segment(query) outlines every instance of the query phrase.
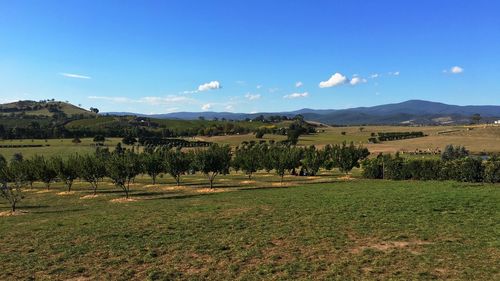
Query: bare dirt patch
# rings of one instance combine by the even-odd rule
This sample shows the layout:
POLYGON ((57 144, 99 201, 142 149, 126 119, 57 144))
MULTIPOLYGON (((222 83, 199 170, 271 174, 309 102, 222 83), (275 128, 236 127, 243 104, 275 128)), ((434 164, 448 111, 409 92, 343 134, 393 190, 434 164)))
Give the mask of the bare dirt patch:
POLYGON ((25 215, 29 212, 28 211, 18 210, 14 212, 13 212, 9 210, 9 211, 0 212, 0 217, 7 217, 14 216, 25 215))
POLYGON ((421 251, 421 246, 426 245, 433 244, 429 242, 421 240, 413 240, 409 241, 384 241, 380 242, 370 241, 364 241, 353 247, 349 251, 354 254, 358 254, 362 252, 366 249, 372 249, 384 252, 389 252, 396 249, 405 249, 414 254, 419 254, 421 251))
POLYGON ((81 199, 93 199, 99 197, 99 195, 95 195, 91 194, 92 195, 86 195, 79 198, 81 199))
POLYGON ((37 194, 48 193, 52 191, 53 190, 49 190, 45 189, 46 190, 40 190, 36 192, 37 194))
POLYGON ((110 202, 115 203, 125 203, 132 202, 136 202, 139 200, 132 198, 118 198, 110 200, 110 202))
POLYGON ((65 192, 61 192, 57 193, 57 195, 61 196, 72 195, 76 193, 73 191, 67 192, 69 191, 63 191, 65 192))
POLYGON ((243 180, 245 181, 241 181, 240 184, 252 184, 256 182, 257 181, 251 180, 243 180))

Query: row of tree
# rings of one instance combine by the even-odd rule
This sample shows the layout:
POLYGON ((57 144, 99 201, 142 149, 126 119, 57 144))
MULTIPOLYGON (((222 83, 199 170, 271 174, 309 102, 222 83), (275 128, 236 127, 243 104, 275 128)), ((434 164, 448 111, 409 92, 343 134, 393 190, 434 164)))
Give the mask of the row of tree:
POLYGON ((17 201, 22 199, 22 187, 32 187, 34 182, 43 182, 48 190, 53 182, 59 181, 64 183, 69 192, 77 179, 88 182, 95 194, 100 183, 107 177, 129 197, 130 185, 140 173, 149 175, 154 185, 159 175, 170 174, 179 186, 182 175, 200 172, 206 176, 212 189, 215 176, 229 174, 231 169, 238 171, 242 171, 250 178, 252 174, 260 170, 273 171, 281 177, 281 183, 286 172, 296 174, 296 170, 300 168, 303 175, 316 175, 321 167, 328 170, 338 167, 342 172, 347 173, 355 167, 359 167, 360 161, 369 155, 368 149, 346 144, 331 146, 329 145, 322 149, 312 146, 305 148, 280 144, 252 143, 241 145, 233 152, 229 146, 212 145, 207 148, 184 151, 175 148, 161 147, 147 149, 142 153, 138 153, 118 147, 112 152, 106 149, 97 149, 95 153, 82 155, 72 154, 64 158, 57 156, 47 158, 42 156, 35 156, 29 159, 17 157, 8 162, 0 156, 0 179, 2 196, 9 201, 14 212, 17 201))
POLYGON ((500 182, 500 159, 493 157, 484 162, 481 158, 475 157, 468 157, 449 159, 444 160, 438 159, 405 159, 396 154, 395 156, 389 155, 379 155, 377 158, 367 159, 362 162, 363 170, 363 174, 364 178, 379 179, 406 180, 410 179, 417 180, 453 180, 465 182, 483 182, 496 183, 500 182))

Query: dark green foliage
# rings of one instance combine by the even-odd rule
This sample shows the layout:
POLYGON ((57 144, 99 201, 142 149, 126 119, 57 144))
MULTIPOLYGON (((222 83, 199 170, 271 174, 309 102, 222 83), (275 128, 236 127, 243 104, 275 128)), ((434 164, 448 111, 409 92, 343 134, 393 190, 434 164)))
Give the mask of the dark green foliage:
POLYGON ((252 174, 263 168, 263 153, 265 150, 264 146, 267 146, 264 144, 243 144, 236 148, 232 165, 235 170, 242 170, 251 179, 252 174))
POLYGON ((300 162, 302 158, 302 150, 294 146, 282 145, 272 145, 266 155, 268 159, 267 160, 271 167, 275 170, 276 174, 280 176, 282 183, 284 175, 288 170, 290 172, 294 169, 300 167, 300 162))
POLYGON ((196 169, 200 171, 208 177, 210 184, 210 188, 213 188, 213 181, 218 174, 228 174, 230 166, 231 160, 231 151, 230 147, 226 145, 222 146, 216 144, 212 144, 209 148, 205 149, 197 149, 195 153, 194 161, 194 165, 196 169))
POLYGON ((18 170, 20 166, 22 169, 22 162, 13 162, 9 165, 5 162, 0 162, 0 196, 9 202, 11 208, 11 212, 15 212, 16 210, 17 203, 21 201, 24 197, 22 193, 22 186, 23 182, 18 179, 23 179, 22 171, 18 170))
POLYGON ((360 161, 367 157, 369 153, 368 149, 361 147, 356 147, 352 142, 348 145, 344 142, 341 147, 337 147, 333 150, 336 150, 335 155, 336 157, 335 162, 337 166, 341 172, 348 173, 355 167, 359 167, 360 161))
POLYGON ((318 172, 320 168, 324 165, 326 157, 326 154, 324 150, 319 150, 314 146, 310 146, 306 148, 305 147, 303 155, 302 164, 303 167, 307 173, 307 175, 315 176, 318 172))
POLYGON ((499 183, 500 181, 500 159, 494 158, 492 158, 485 162, 484 167, 484 180, 485 182, 494 183, 499 183))
POLYGON ((162 173, 165 169, 165 165, 164 160, 162 156, 159 151, 156 150, 151 152, 141 154, 142 158, 143 171, 148 174, 151 178, 153 184, 156 184, 156 180, 158 175, 162 173))
POLYGON ((130 184, 135 178, 142 170, 142 164, 140 159, 138 155, 132 152, 128 151, 123 154, 113 154, 107 159, 106 168, 107 175, 113 182, 116 186, 122 189, 125 193, 127 199, 129 198, 130 184))
POLYGON ((166 152, 164 156, 164 167, 166 172, 172 176, 175 180, 178 187, 180 183, 180 176, 188 172, 190 168, 194 158, 193 153, 187 153, 183 152, 179 149, 173 149, 166 152))
POLYGON ((105 141, 105 137, 102 135, 96 135, 93 140, 96 143, 104 143, 105 141))
POLYGON ((419 132, 379 132, 378 135, 378 140, 381 141, 388 141, 405 139, 423 137, 426 135, 422 132, 418 131, 419 132))
POLYGON ((452 144, 446 146, 441 156, 441 160, 447 161, 459 159, 467 157, 469 155, 469 151, 464 147, 462 146, 458 146, 454 147, 452 144))
POLYGON ((128 145, 135 145, 133 144, 137 143, 137 139, 131 135, 129 134, 130 135, 126 135, 122 140, 123 144, 128 145))
POLYGON ((48 190, 50 188, 50 184, 57 178, 57 173, 54 167, 54 163, 51 159, 47 159, 43 156, 35 155, 32 160, 33 162, 33 167, 35 168, 36 174, 37 179, 40 180, 45 183, 45 184, 48 190))
POLYGON ((68 156, 68 157, 64 159, 58 156, 52 159, 53 163, 52 163, 55 170, 58 176, 65 184, 68 189, 69 193, 73 184, 74 180, 78 178, 80 170, 80 158, 77 154, 73 154, 68 156))
POLYGON ((89 154, 79 157, 79 177, 84 180, 88 182, 91 186, 95 195, 96 194, 99 182, 106 176, 106 165, 105 165, 107 157, 106 154, 94 153, 96 154, 89 154))

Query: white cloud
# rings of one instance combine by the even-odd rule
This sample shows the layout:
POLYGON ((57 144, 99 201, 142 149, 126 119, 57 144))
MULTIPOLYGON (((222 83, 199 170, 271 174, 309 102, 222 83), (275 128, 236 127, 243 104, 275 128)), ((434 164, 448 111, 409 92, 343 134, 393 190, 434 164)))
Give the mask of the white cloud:
POLYGON ((234 110, 234 106, 232 105, 229 105, 225 106, 225 109, 229 111, 233 111, 234 110))
POLYGON ((59 73, 59 75, 70 78, 85 79, 91 79, 91 77, 89 76, 76 74, 68 73, 59 73))
POLYGON ((302 87, 303 86, 303 82, 299 81, 295 83, 295 87, 298 88, 302 87))
POLYGON ((461 67, 457 66, 453 66, 450 70, 450 72, 454 74, 458 74, 463 73, 464 69, 461 67))
POLYGON ((203 91, 213 90, 222 88, 222 87, 219 81, 211 81, 211 82, 203 84, 198 87, 198 91, 202 92, 203 91))
POLYGON ((212 105, 208 103, 206 104, 205 104, 200 108, 205 111, 206 111, 212 108, 212 105))
POLYGON ((260 89, 264 86, 260 85, 257 85, 256 88, 258 89, 260 89))
POLYGON ((254 100, 260 99, 261 97, 261 95, 259 94, 252 94, 248 93, 245 95, 245 99, 246 98, 251 101, 254 100))
POLYGON ((354 86, 359 84, 366 83, 367 81, 366 79, 359 77, 356 76, 351 79, 349 83, 354 86))
POLYGON ((394 72, 388 72, 388 75, 391 76, 399 76, 400 75, 400 71, 396 71, 394 72))
POLYGON ((374 79, 380 77, 381 75, 377 73, 375 73, 369 76, 371 77, 369 78, 374 79))
POLYGON ((282 98, 289 99, 302 98, 310 96, 309 95, 308 91, 303 93, 294 93, 287 95, 286 95, 282 98))
POLYGON ((330 77, 327 81, 323 81, 319 83, 319 87, 322 88, 327 88, 336 86, 341 85, 347 82, 348 82, 348 78, 340 73, 336 73, 330 77))

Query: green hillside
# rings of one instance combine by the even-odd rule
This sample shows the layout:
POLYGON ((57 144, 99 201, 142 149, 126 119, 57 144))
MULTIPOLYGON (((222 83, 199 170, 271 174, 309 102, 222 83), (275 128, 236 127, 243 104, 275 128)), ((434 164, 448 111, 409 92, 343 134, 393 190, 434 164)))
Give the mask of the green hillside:
POLYGON ((0 116, 7 117, 19 117, 23 116, 30 117, 28 116, 47 117, 53 117, 57 114, 64 113, 67 117, 84 116, 84 117, 95 116, 95 113, 71 104, 66 102, 49 100, 43 101, 38 101, 24 100, 0 105, 0 116))

